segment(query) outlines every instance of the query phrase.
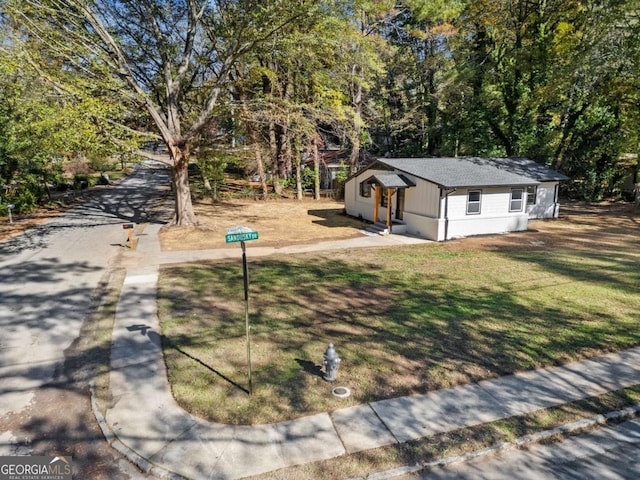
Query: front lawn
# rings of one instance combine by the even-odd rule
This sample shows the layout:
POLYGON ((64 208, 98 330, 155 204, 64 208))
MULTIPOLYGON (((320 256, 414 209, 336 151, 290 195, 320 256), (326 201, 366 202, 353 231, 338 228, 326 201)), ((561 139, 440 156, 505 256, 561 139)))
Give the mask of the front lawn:
POLYGON ((338 252, 248 259, 251 282, 250 313, 252 328, 253 397, 248 396, 242 272, 239 251, 238 260, 167 268, 161 272, 159 301, 166 360, 174 394, 179 403, 197 416, 224 423, 267 423, 335 409, 379 399, 424 392, 626 348, 640 343, 640 251, 638 244, 640 229, 634 217, 622 216, 620 225, 612 234, 612 219, 605 220, 598 235, 589 219, 583 223, 570 218, 551 225, 556 232, 538 232, 399 248, 342 250, 338 252), (318 372, 327 343, 333 342, 342 360, 336 385, 325 382, 318 372), (353 393, 349 399, 337 399, 329 393, 335 385, 348 386, 353 393))

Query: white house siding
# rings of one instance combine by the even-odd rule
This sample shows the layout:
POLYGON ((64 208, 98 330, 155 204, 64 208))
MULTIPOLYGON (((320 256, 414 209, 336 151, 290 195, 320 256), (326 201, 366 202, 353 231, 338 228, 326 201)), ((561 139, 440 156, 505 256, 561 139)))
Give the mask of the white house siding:
POLYGON ((444 227, 445 223, 443 219, 422 216, 404 212, 404 221, 407 226, 407 233, 420 237, 439 241, 444 240, 444 227))
POLYGON ((405 206, 403 216, 403 220, 407 226, 407 233, 432 240, 442 240, 444 233, 444 222, 438 216, 440 213, 440 188, 436 185, 427 181, 407 176, 411 180, 417 185, 405 190, 405 206))
POLYGON ((373 211, 370 213, 371 208, 370 199, 359 197, 359 182, 353 181, 345 183, 345 212, 349 215, 362 218, 369 220, 372 220, 373 211))
MULTIPOLYGON (((487 234, 495 234, 513 231, 522 231, 527 229, 530 212, 526 204, 526 187, 522 212, 509 212, 511 187, 459 189, 449 194, 448 199, 440 196, 440 188, 433 183, 406 175, 410 179, 415 182, 416 186, 405 189, 405 206, 403 220, 407 227, 407 233, 429 239, 441 241, 458 237, 487 234), (466 215, 468 190, 481 190, 481 214, 466 215), (447 217, 445 220, 445 205, 447 201, 447 217)), ((368 197, 360 197, 360 183, 376 173, 389 173, 384 171, 367 170, 345 184, 345 210, 348 215, 373 221, 375 193, 368 197)), ((538 187, 538 209, 550 203, 554 209, 555 184, 545 184, 538 187)), ((380 206, 379 219, 383 221, 386 217, 386 208, 380 206)), ((396 196, 392 200, 392 214, 395 219, 396 196)), ((548 206, 543 211, 548 213, 548 206)))
MULTIPOLYGON (((370 177, 378 173, 388 173, 388 171, 376 170, 365 170, 365 171, 345 183, 345 210, 348 215, 365 219, 369 221, 374 221, 374 211, 375 191, 372 189, 371 197, 364 197, 360 196, 360 183, 370 177)), ((380 218, 386 218, 386 209, 381 207, 379 211, 380 218)), ((392 202, 396 200, 393 198, 392 202)))
POLYGON ((526 212, 526 204, 521 212, 509 212, 511 188, 480 188, 478 189, 461 189, 449 195, 447 235, 447 239, 466 236, 501 233, 513 231, 527 230, 529 216, 526 212), (480 214, 466 214, 468 190, 481 190, 481 201, 480 214))
POLYGON ((529 214, 529 218, 538 219, 553 218, 557 218, 559 213, 559 203, 557 203, 556 192, 558 182, 546 182, 539 185, 537 189, 537 200, 535 205, 527 205, 527 210, 529 214))
POLYGON ((407 178, 416 184, 416 186, 405 189, 405 204, 404 211, 405 215, 410 214, 429 217, 433 219, 437 219, 439 214, 440 196, 440 188, 436 185, 432 183, 406 175, 407 178))

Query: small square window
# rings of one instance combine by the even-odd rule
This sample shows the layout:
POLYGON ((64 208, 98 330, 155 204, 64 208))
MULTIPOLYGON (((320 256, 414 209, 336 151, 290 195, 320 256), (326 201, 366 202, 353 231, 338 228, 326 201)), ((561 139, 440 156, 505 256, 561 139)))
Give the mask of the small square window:
POLYGON ((467 201, 467 214, 481 214, 481 193, 480 189, 475 191, 469 191, 467 201))
POLYGON ((520 188, 516 189, 512 189, 511 192, 510 208, 509 209, 510 212, 517 212, 522 211, 523 208, 524 190, 520 188))
POLYGON ((371 197, 371 184, 367 182, 361 182, 360 185, 360 196, 368 198, 371 197))
POLYGON ((537 186, 533 185, 535 186, 528 186, 527 189, 527 205, 535 205, 537 202, 537 186))

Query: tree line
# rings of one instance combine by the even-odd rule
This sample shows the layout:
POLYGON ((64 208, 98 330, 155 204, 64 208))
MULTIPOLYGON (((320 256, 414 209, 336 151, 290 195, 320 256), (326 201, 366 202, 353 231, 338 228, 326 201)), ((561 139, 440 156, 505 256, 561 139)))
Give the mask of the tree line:
POLYGON ((592 201, 620 194, 624 181, 639 182, 640 118, 640 0, 317 0, 98 0, 5 0, 0 3, 0 173, 0 204, 22 194, 24 204, 34 203, 65 159, 122 155, 137 153, 160 160, 170 166, 175 187, 175 224, 188 225, 196 222, 191 201, 188 164, 197 161, 204 171, 215 172, 230 158, 240 158, 258 175, 264 195, 270 190, 268 171, 277 182, 295 183, 300 196, 304 163, 312 164, 317 182, 323 144, 334 143, 350 151, 345 168, 352 173, 368 155, 409 156, 526 156, 571 176, 570 194, 592 201), (162 142, 168 155, 156 156, 142 148, 147 142, 162 142))

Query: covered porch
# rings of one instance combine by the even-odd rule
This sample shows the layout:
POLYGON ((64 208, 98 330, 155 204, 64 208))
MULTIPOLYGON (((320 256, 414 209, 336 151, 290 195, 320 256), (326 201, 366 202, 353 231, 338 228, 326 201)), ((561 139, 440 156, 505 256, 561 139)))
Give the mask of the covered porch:
POLYGON ((381 209, 385 210, 384 220, 383 221, 388 233, 393 233, 393 224, 403 224, 403 219, 405 199, 405 192, 407 188, 416 187, 414 183, 403 175, 392 173, 377 173, 366 179, 363 183, 369 185, 374 193, 373 209, 374 207, 373 219, 375 225, 381 223, 380 217, 381 209))

